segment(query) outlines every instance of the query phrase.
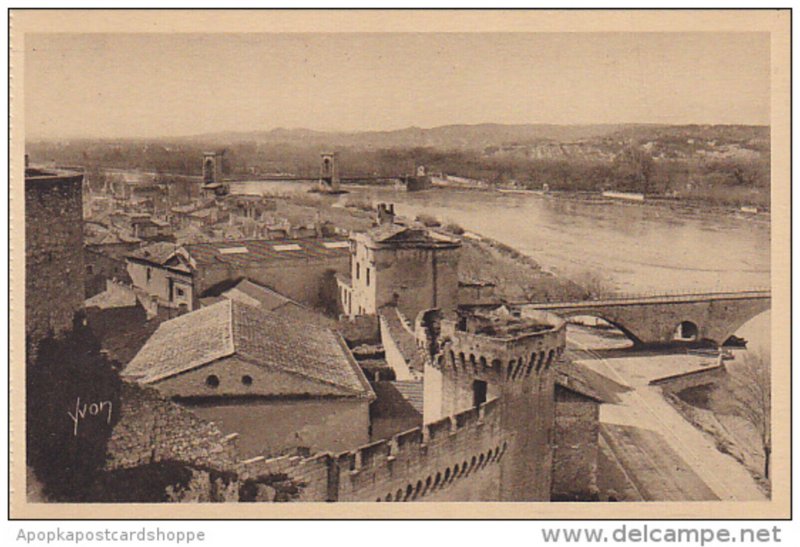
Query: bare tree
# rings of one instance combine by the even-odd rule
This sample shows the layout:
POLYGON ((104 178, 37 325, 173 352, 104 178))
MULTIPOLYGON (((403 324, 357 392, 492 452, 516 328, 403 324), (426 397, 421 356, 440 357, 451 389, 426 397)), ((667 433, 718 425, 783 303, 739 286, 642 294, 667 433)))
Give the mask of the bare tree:
POLYGON ((761 351, 747 353, 742 362, 729 367, 729 373, 720 393, 715 397, 721 411, 741 417, 754 427, 759 436, 765 461, 763 470, 765 478, 769 478, 771 446, 771 380, 769 355, 761 351))

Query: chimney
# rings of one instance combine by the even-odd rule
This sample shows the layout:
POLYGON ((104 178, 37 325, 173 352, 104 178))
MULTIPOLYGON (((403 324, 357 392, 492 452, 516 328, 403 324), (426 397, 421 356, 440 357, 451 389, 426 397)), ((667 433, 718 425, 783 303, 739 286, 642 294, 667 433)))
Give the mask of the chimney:
POLYGON ((379 203, 377 206, 378 220, 378 225, 390 224, 394 224, 395 214, 394 204, 379 203))

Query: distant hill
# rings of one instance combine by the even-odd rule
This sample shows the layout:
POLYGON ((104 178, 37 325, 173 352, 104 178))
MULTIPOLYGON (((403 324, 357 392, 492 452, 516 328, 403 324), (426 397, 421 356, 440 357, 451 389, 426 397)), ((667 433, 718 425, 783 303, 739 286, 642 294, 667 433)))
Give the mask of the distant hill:
POLYGON ((399 148, 436 148, 444 150, 481 150, 491 147, 534 145, 551 145, 555 143, 576 144, 600 143, 607 140, 615 143, 633 140, 640 141, 696 138, 705 141, 715 140, 721 143, 732 143, 742 144, 755 141, 769 142, 769 128, 765 126, 687 125, 680 126, 645 124, 571 125, 528 124, 518 125, 491 124, 472 125, 449 125, 426 129, 417 127, 388 131, 342 132, 328 132, 305 129, 292 129, 280 128, 268 131, 240 132, 224 132, 199 135, 169 140, 219 146, 227 146, 245 142, 261 144, 281 144, 302 146, 337 147, 348 147, 372 149, 399 148))

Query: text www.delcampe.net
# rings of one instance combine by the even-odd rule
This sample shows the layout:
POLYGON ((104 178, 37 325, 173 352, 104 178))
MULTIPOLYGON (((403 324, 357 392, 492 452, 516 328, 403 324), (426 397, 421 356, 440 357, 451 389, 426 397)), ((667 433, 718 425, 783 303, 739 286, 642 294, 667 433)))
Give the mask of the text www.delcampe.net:
POLYGON ((612 529, 601 527, 560 527, 542 528, 542 538, 545 543, 608 543, 674 543, 703 545, 718 543, 781 543, 781 529, 776 526, 769 528, 742 528, 738 529, 726 528, 676 527, 650 526, 651 525, 633 526, 623 525, 612 529))

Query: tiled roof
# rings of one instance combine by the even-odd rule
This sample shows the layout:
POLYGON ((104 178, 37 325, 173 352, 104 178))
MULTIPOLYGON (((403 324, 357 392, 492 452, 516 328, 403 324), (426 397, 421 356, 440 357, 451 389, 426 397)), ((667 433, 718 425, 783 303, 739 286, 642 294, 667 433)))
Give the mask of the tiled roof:
POLYGON ((129 257, 145 260, 157 264, 163 264, 176 251, 179 246, 174 243, 164 242, 157 242, 140 248, 130 253, 129 257))
POLYGON ((234 346, 231 319, 231 302, 222 302, 181 316, 161 324, 156 331, 125 369, 123 375, 142 383, 151 383, 190 370, 215 360, 234 354, 234 346))
POLYGON ((460 241, 435 232, 422 226, 407 226, 391 223, 393 224, 382 224, 366 232, 367 237, 374 243, 391 244, 405 246, 456 246, 460 245, 460 241))
POLYGON ((254 240, 222 241, 185 245, 191 257, 200 265, 204 264, 227 263, 235 267, 245 267, 259 263, 278 262, 288 260, 303 260, 349 256, 349 245, 339 246, 347 240, 339 239, 254 240))
POLYGON ((372 392, 364 376, 340 336, 329 329, 280 314, 268 312, 236 301, 226 300, 179 317, 163 324, 124 371, 125 377, 133 377, 142 383, 151 383, 195 368, 220 358, 235 355, 257 365, 284 370, 318 382, 336 386, 357 396, 372 396, 372 392))
POLYGON ((253 282, 245 278, 218 296, 212 296, 201 298, 202 305, 208 306, 227 298, 268 311, 272 312, 304 322, 308 322, 335 329, 336 321, 272 289, 253 282))
POLYGON ((392 384, 402 396, 406 400, 421 414, 423 411, 423 381, 393 381, 392 384))
POLYGON ((406 396, 398 385, 398 382, 385 382, 382 381, 371 384, 378 398, 370 405, 370 416, 373 420, 377 419, 396 418, 402 417, 417 418, 421 420, 423 411, 421 404, 417 406, 406 396))
POLYGON ((234 300, 241 299, 242 302, 258 306, 267 311, 271 311, 293 301, 271 289, 257 284, 247 279, 243 279, 234 287, 225 292, 224 295, 234 300))

